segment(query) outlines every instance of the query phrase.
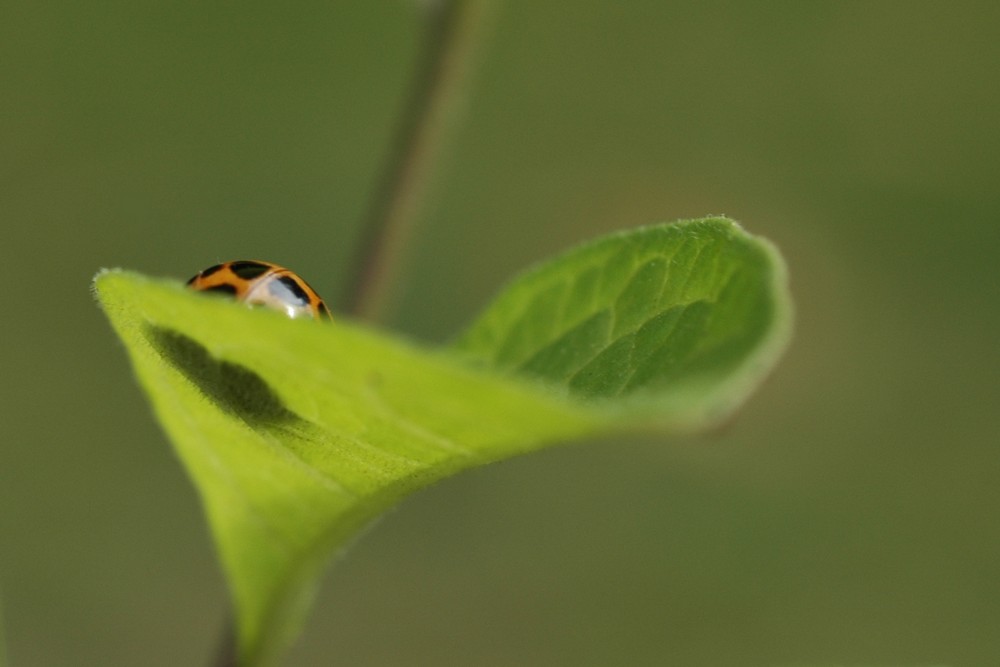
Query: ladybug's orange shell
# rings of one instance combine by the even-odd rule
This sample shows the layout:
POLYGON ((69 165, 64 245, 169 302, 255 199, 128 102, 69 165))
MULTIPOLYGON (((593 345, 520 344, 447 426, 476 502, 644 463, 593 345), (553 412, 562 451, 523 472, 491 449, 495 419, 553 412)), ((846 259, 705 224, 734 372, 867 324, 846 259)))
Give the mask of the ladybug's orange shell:
POLYGON ((187 284, 191 288, 203 291, 227 294, 242 302, 253 305, 262 305, 282 311, 290 317, 307 316, 319 319, 331 319, 330 312, 318 294, 303 280, 292 271, 272 263, 253 260, 238 260, 215 265, 204 270, 190 279, 187 284))

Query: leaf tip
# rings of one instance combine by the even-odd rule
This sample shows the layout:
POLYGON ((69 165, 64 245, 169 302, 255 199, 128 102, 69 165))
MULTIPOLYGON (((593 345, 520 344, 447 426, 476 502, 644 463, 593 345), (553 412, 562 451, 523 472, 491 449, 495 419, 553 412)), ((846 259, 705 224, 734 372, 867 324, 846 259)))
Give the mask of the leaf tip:
POLYGON ((105 281, 109 276, 121 274, 125 271, 119 267, 101 267, 94 275, 91 281, 91 289, 95 294, 99 292, 101 283, 105 281))

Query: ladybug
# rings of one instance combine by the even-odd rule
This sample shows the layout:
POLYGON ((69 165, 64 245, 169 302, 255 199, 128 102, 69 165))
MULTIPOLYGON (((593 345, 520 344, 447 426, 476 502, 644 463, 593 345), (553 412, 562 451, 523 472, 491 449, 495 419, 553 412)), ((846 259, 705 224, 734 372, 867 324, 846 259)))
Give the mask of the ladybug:
POLYGON ((261 305, 281 311, 293 318, 304 316, 327 320, 332 319, 329 309, 315 291, 301 278, 290 270, 275 264, 261 261, 241 260, 226 262, 209 267, 191 278, 186 284, 193 289, 230 295, 239 301, 251 305, 261 305))

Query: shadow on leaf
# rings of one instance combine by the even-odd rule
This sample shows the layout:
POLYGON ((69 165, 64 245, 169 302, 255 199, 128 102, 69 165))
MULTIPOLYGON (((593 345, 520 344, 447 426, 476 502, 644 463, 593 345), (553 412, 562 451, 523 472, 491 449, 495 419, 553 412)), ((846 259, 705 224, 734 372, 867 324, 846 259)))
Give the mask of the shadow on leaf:
POLYGON ((175 331, 150 325, 145 332, 146 338, 163 359, 172 365, 193 383, 214 403, 225 412, 246 422, 253 427, 277 427, 293 425, 305 421, 285 406, 268 384, 257 374, 243 366, 214 358, 206 348, 193 339, 175 331))

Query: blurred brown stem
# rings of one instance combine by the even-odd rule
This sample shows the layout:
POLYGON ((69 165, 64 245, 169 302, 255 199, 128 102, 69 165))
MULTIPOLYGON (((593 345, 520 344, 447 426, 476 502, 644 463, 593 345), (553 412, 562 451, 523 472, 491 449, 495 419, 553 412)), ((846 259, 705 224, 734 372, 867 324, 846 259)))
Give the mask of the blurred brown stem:
POLYGON ((238 654, 238 643, 235 630, 234 621, 234 616, 230 615, 227 619, 212 661, 211 667, 239 667, 237 658, 238 654))
MULTIPOLYGON (((427 33, 410 94, 393 142, 382 179, 369 206, 360 242, 348 280, 343 303, 348 313, 370 320, 377 320, 385 310, 389 288, 399 271, 404 249, 429 188, 431 174, 441 156, 450 131, 455 126, 486 17, 500 0, 423 0, 427 16, 427 33)), ((235 624, 229 620, 212 663, 212 667, 239 667, 235 624)))
POLYGON ((362 236, 347 283, 343 303, 348 313, 370 320, 378 320, 386 309, 390 288, 400 271, 405 247, 412 236, 414 225, 429 190, 431 178, 460 112, 474 58, 488 16, 499 0, 453 0, 452 2, 427 2, 428 24, 423 54, 418 63, 409 99, 404 109, 380 185, 375 190, 362 231, 362 236))

